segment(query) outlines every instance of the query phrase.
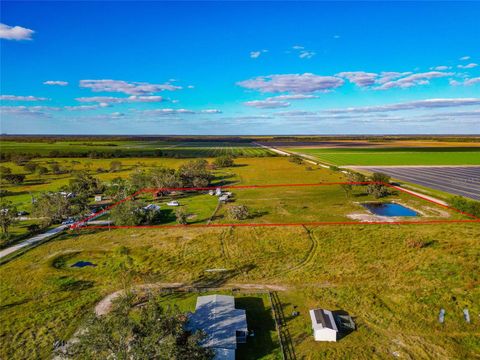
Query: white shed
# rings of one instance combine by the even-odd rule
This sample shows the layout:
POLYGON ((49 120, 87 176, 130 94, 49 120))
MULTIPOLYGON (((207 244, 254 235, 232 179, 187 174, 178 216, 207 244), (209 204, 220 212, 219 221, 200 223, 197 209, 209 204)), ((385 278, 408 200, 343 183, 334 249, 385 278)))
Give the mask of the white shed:
POLYGON ((313 309, 315 310, 310 310, 310 314, 314 336, 315 341, 330 341, 334 342, 338 340, 337 339, 338 329, 335 320, 331 311, 323 309, 313 309))

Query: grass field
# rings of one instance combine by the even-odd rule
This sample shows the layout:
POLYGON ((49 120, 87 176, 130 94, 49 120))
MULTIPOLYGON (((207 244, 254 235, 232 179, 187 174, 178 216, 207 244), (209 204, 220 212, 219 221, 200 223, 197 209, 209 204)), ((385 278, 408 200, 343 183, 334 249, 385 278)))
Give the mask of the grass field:
POLYGON ((364 166, 375 165, 476 165, 480 165, 480 148, 476 147, 447 147, 425 148, 386 148, 382 147, 362 148, 306 148, 287 148, 286 150, 313 156, 324 163, 341 166, 350 165, 364 166))
MULTIPOLYGON (((299 317, 288 317, 287 323, 298 358, 320 359, 327 358, 354 358, 358 359, 389 358, 396 350, 407 358, 434 358, 457 359, 474 358, 480 355, 479 324, 475 319, 480 310, 477 300, 480 296, 478 259, 480 226, 466 225, 441 225, 292 228, 178 229, 163 230, 143 229, 116 230, 64 236, 34 249, 0 268, 1 283, 0 336, 2 342, 0 357, 11 359, 47 357, 54 339, 70 337, 84 317, 103 296, 122 287, 127 276, 121 264, 126 264, 134 283, 177 282, 200 285, 220 280, 204 270, 223 267, 229 270, 222 279, 225 283, 274 284, 285 286, 287 290, 278 293, 286 315, 295 310, 301 312, 299 317), (314 307, 347 310, 355 319, 359 329, 336 344, 315 343, 311 337, 308 309, 314 307), (93 261, 98 267, 77 269, 69 266, 79 260, 93 261), (461 311, 467 306, 474 318, 472 325, 464 323, 461 311), (438 310, 442 307, 447 310, 447 322, 442 326, 437 323, 438 310), (421 240, 424 245, 420 247, 412 246, 411 240, 421 240)), ((265 354, 264 359, 276 358, 265 354)))

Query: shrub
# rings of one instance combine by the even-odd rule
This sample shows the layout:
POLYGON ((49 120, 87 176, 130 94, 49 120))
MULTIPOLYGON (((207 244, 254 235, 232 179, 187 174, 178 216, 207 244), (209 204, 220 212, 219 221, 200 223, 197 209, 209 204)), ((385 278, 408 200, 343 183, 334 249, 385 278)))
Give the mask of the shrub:
POLYGON ((214 161, 214 166, 218 168, 232 167, 234 165, 234 161, 232 156, 228 155, 224 155, 224 156, 217 157, 214 161))
POLYGON ((303 160, 300 156, 296 155, 292 155, 289 157, 289 161, 296 164, 303 164, 303 160))
POLYGON ((243 205, 235 205, 237 206, 233 206, 229 207, 228 212, 231 219, 238 220, 244 220, 249 218, 250 214, 250 212, 247 206, 243 205))

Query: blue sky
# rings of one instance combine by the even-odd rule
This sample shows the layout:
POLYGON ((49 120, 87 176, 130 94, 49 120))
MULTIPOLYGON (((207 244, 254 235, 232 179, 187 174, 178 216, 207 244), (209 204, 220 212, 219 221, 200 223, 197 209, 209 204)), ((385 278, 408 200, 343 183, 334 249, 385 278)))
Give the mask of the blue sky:
POLYGON ((1 131, 5 133, 70 134, 293 134, 480 133, 480 30, 480 2, 399 2, 391 3, 307 2, 303 3, 267 2, 17 2, 2 1, 1 6, 1 131))

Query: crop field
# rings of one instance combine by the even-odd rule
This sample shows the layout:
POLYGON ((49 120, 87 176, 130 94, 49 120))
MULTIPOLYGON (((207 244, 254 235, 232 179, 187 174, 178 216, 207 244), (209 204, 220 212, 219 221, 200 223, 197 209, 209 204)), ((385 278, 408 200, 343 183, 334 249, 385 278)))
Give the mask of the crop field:
POLYGON ((93 141, 89 142, 73 141, 32 142, 1 141, 2 153, 7 154, 17 153, 36 154, 43 157, 50 156, 80 156, 99 157, 99 154, 117 157, 128 156, 153 156, 185 158, 192 157, 213 157, 223 155, 231 155, 241 157, 273 156, 274 154, 268 150, 248 142, 225 142, 217 141, 213 142, 203 141, 189 141, 185 142, 181 141, 93 141))
POLYGON ((286 148, 286 150, 312 156, 325 163, 340 166, 354 165, 361 166, 411 165, 480 165, 480 147, 449 147, 423 148, 394 148, 372 147, 370 148, 286 148))
POLYGON ((352 167, 359 170, 366 170, 372 172, 381 172, 387 174, 393 178, 413 183, 473 199, 480 200, 480 167, 468 166, 470 167, 460 167, 456 166, 448 167, 421 167, 417 166, 413 167, 403 167, 352 167))

